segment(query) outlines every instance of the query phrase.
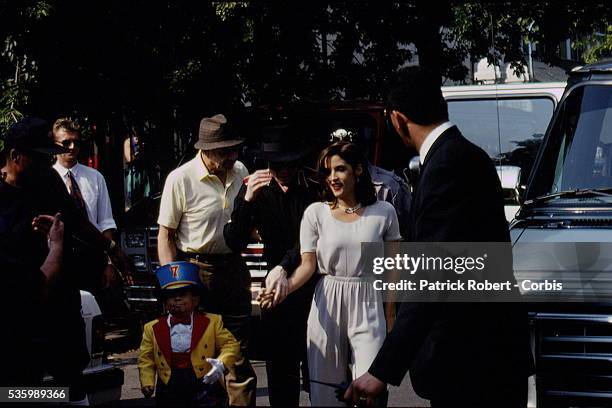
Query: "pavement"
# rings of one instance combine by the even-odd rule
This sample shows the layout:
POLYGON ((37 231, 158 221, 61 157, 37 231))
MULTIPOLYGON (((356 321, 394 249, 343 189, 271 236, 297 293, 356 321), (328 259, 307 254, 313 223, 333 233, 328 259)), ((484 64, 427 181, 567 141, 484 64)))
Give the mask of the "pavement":
MULTIPOLYGON (((118 354, 113 354, 109 356, 109 363, 121 368, 124 372, 125 378, 123 388, 122 386, 121 406, 154 406, 154 400, 144 400, 140 391, 140 386, 138 377, 137 360, 138 352, 136 350, 118 354)), ((390 386, 389 407, 409 407, 413 408, 429 407, 428 401, 420 398, 413 391, 407 376, 400 387, 396 387, 390 386)), ((257 407, 264 407, 269 406, 268 393, 268 387, 264 361, 253 361, 252 364, 257 376, 257 407)), ((301 391, 300 400, 300 406, 309 407, 310 405, 307 393, 301 391)))

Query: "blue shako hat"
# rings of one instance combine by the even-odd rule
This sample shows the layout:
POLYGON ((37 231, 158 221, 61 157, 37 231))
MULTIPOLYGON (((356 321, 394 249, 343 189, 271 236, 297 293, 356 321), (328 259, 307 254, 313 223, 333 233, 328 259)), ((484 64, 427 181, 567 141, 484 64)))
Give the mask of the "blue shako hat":
POLYGON ((195 264, 184 261, 180 261, 176 262, 171 262, 157 269, 156 274, 162 291, 191 287, 199 289, 203 288, 199 275, 199 267, 195 264))

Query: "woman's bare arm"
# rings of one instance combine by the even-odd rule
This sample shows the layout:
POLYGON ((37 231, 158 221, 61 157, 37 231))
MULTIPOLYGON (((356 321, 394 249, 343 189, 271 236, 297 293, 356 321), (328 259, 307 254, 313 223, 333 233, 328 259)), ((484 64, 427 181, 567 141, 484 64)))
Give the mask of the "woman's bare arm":
POLYGON ((288 293, 291 293, 298 289, 306 283, 314 273, 316 269, 317 264, 316 255, 314 252, 306 252, 301 254, 301 263, 290 278, 288 279, 289 287, 288 293))

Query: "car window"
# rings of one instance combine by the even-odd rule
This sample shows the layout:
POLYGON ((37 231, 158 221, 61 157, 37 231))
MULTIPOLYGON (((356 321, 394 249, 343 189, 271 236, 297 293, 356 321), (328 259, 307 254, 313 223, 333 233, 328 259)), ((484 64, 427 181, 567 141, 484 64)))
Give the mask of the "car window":
POLYGON ((529 97, 524 98, 476 99, 452 100, 448 101, 450 120, 457 125, 464 135, 471 141, 485 150, 494 161, 496 165, 509 165, 521 167, 521 183, 525 182, 530 172, 547 127, 554 111, 554 101, 547 97, 529 97))
POLYGON ((612 94, 608 86, 589 86, 584 89, 584 93, 580 101, 571 105, 576 111, 567 111, 565 117, 565 125, 561 133, 563 140, 557 156, 555 177, 548 192, 555 192, 573 189, 612 187, 612 94))
POLYGON ((534 174, 533 185, 530 189, 529 197, 569 190, 612 187, 612 87, 604 85, 587 85, 576 88, 569 94, 560 107, 559 113, 551 129, 551 133, 538 168, 534 174))
POLYGON ((501 153, 500 148, 497 115, 497 105, 494 99, 469 99, 465 100, 452 100, 448 101, 449 118, 452 123, 456 124, 466 138, 486 151, 490 158, 499 159, 501 153))

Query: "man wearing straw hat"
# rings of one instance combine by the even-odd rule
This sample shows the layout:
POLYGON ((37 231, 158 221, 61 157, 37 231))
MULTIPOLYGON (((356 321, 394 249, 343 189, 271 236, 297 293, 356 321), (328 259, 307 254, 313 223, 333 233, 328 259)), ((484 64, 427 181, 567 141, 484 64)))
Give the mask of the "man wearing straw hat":
POLYGON ((237 160, 239 146, 244 142, 233 131, 224 115, 218 114, 212 117, 202 119, 199 130, 199 139, 195 145, 198 152, 193 159, 171 172, 166 180, 161 199, 159 218, 158 251, 161 266, 180 259, 200 264, 200 276, 207 290, 202 303, 204 310, 222 315, 224 324, 241 343, 241 355, 234 367, 226 377, 226 385, 231 406, 255 406, 256 376, 246 356, 248 341, 247 331, 251 310, 250 275, 239 254, 233 252, 225 243, 223 236, 224 225, 230 220, 234 201, 248 172, 245 166, 237 160))

